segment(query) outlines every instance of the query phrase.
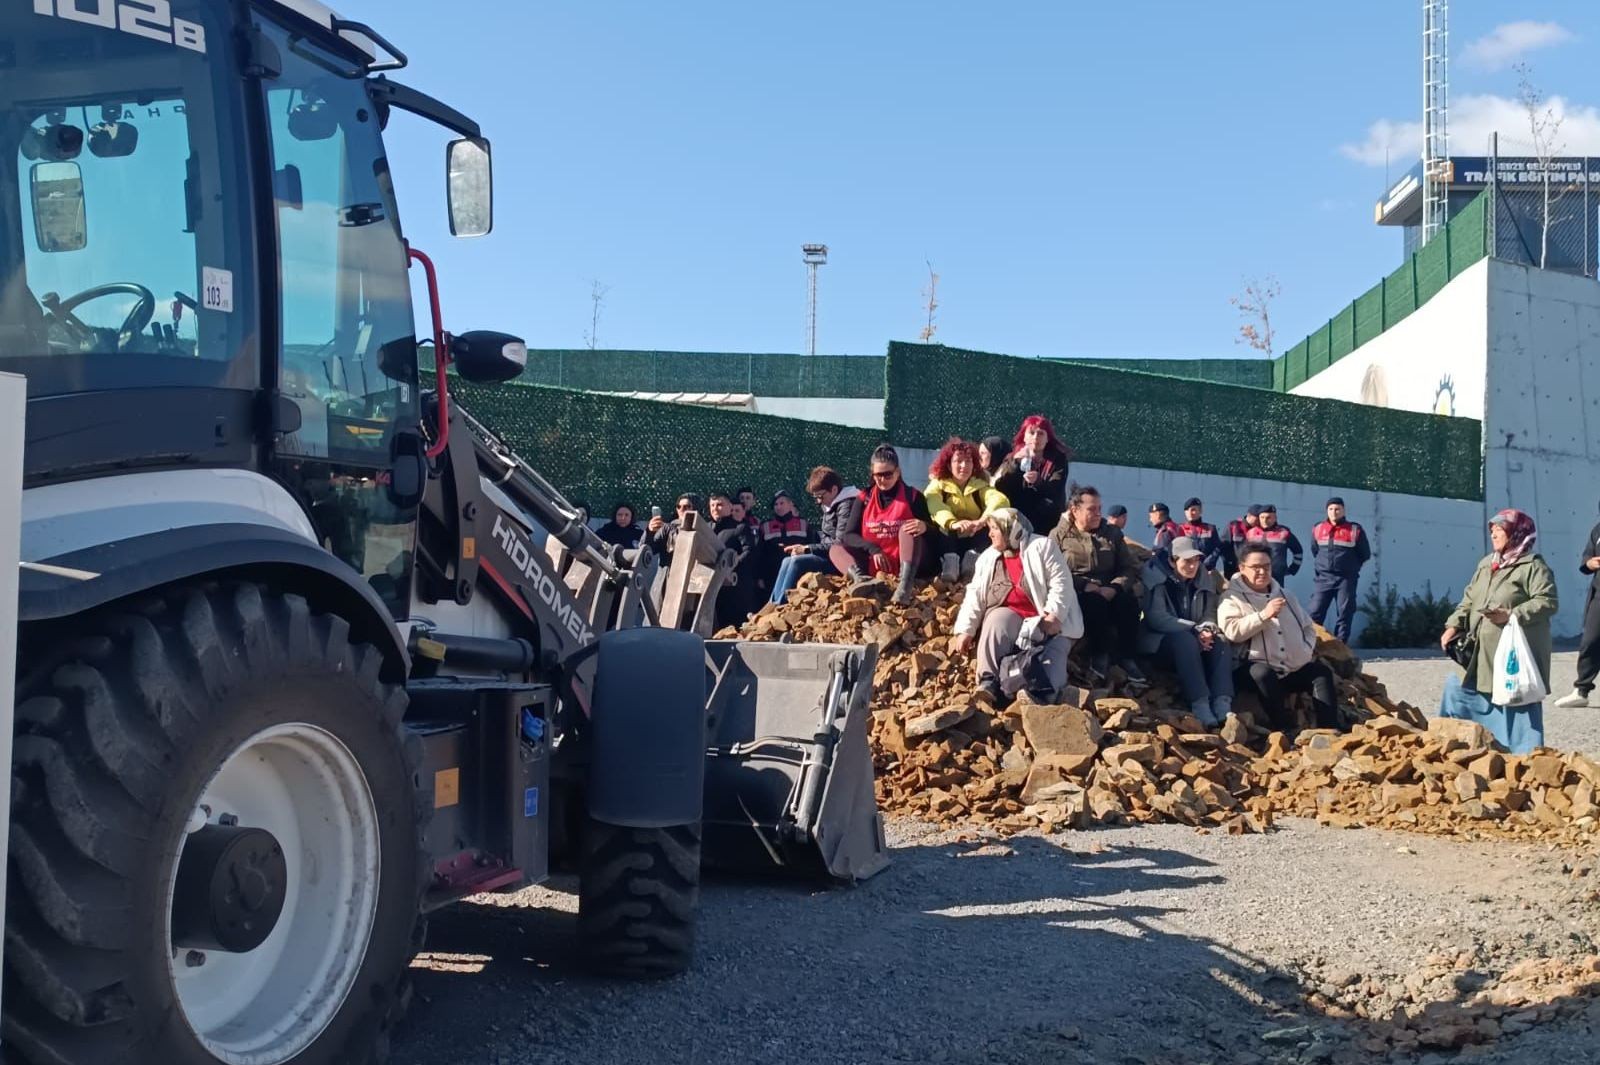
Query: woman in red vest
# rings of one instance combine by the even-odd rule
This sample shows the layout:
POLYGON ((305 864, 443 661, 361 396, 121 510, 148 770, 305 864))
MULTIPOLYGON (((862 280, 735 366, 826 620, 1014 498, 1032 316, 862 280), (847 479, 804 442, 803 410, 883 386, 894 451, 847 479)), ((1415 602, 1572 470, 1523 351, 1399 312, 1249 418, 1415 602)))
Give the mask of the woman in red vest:
POLYGON ((877 575, 899 573, 899 583, 890 602, 905 606, 913 600, 916 576, 926 576, 935 560, 925 543, 932 524, 926 500, 919 490, 903 482, 898 455, 892 446, 885 444, 875 449, 871 457, 872 486, 866 491, 860 530, 846 531, 839 542, 830 549, 830 558, 851 582, 852 595, 879 593, 886 585, 877 575))

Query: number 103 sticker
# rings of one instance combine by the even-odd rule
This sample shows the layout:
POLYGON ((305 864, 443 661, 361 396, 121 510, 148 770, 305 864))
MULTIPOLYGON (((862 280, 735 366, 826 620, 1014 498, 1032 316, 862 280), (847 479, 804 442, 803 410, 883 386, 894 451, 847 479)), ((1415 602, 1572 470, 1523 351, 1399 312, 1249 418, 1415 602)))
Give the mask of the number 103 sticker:
POLYGON ((203 266, 202 273, 202 297, 201 304, 203 309, 227 312, 233 312, 233 276, 231 271, 203 266))

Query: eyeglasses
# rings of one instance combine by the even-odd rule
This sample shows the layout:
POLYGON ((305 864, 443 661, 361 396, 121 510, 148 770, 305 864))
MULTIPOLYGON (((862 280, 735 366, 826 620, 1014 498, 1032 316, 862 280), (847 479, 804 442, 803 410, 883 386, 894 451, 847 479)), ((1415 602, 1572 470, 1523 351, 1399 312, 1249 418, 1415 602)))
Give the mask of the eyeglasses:
POLYGON ((873 471, 871 475, 874 480, 891 480, 898 475, 898 469, 893 469, 886 471, 873 471))
POLYGON ((676 510, 680 512, 692 509, 692 504, 681 501, 676 506, 676 510))
POLYGON ((1270 570, 1272 564, 1268 563, 1240 563, 1238 567, 1242 570, 1261 571, 1270 570))

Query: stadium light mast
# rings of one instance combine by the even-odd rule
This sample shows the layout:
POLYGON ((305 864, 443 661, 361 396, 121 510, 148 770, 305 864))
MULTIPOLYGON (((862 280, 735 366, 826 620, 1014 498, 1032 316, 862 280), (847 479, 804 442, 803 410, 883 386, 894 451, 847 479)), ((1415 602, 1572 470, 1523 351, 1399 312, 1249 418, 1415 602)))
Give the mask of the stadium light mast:
POLYGON ((1449 185, 1453 177, 1448 145, 1448 0, 1423 0, 1423 135, 1422 154, 1424 189, 1423 245, 1431 241, 1448 221, 1449 185))
POLYGON ((824 244, 807 243, 802 246, 803 259, 808 271, 808 312, 807 321, 808 343, 807 354, 814 356, 816 352, 818 267, 827 263, 828 247, 824 244))

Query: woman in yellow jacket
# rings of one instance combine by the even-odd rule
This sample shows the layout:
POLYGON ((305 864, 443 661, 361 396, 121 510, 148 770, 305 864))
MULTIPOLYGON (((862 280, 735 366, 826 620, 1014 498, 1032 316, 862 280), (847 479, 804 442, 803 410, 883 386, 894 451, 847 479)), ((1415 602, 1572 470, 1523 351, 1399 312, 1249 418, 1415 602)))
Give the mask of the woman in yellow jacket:
POLYGON ((986 520, 994 511, 1010 506, 1007 498, 982 475, 976 444, 953 436, 938 453, 930 468, 930 481, 924 493, 938 538, 935 544, 942 555, 942 577, 947 581, 971 577, 979 554, 989 545, 986 520))

